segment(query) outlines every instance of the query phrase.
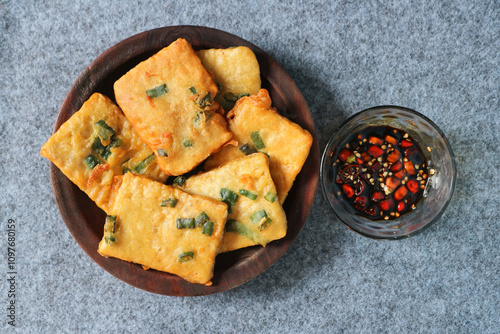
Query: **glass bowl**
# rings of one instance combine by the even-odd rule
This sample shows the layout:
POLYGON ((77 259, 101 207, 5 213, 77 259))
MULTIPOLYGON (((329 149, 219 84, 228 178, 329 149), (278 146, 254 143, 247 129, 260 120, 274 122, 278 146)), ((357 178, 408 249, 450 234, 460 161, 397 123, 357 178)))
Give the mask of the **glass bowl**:
POLYGON ((378 106, 361 111, 348 119, 330 139, 323 153, 320 174, 320 180, 325 198, 331 206, 338 219, 350 229, 364 236, 377 239, 398 239, 410 236, 420 231, 425 227, 438 220, 446 208, 452 197, 456 179, 456 168, 452 150, 444 134, 430 119, 419 113, 407 108, 395 106, 378 106), (413 210, 403 214, 396 218, 388 220, 373 220, 355 213, 349 204, 335 188, 335 179, 333 167, 341 147, 349 137, 371 126, 383 126, 383 124, 406 132, 419 144, 427 162, 428 180, 422 197, 413 210))

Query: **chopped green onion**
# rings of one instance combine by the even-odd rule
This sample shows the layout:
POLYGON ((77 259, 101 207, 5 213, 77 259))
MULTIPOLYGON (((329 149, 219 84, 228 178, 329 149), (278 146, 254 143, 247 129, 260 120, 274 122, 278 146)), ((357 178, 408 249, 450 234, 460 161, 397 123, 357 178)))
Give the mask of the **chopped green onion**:
POLYGON ((212 235, 214 224, 213 222, 206 222, 203 227, 202 231, 202 235, 203 234, 210 236, 212 235))
POLYGON ((157 149, 157 152, 158 156, 164 157, 168 157, 168 154, 164 149, 160 148, 161 149, 157 149))
POLYGON ((95 137, 91 147, 92 149, 93 150, 101 156, 103 156, 105 152, 106 148, 107 147, 103 145, 100 138, 99 137, 95 137))
POLYGON ((250 216, 252 223, 256 224, 260 222, 263 218, 267 218, 268 216, 266 211, 264 210, 260 210, 255 212, 250 216))
POLYGON ((265 148, 265 145, 258 131, 256 131, 251 133, 251 138, 256 148, 260 150, 261 149, 265 148))
POLYGON ((162 200, 161 205, 163 207, 167 207, 165 206, 171 207, 175 207, 178 201, 178 199, 176 198, 167 198, 169 199, 162 200))
POLYGON ((235 205, 239 196, 231 190, 227 188, 221 188, 220 193, 220 197, 222 201, 229 205, 235 205))
POLYGON ((212 99, 210 92, 208 92, 198 103, 201 108, 205 108, 211 105, 212 99))
POLYGON ((115 239, 114 234, 116 230, 116 216, 110 215, 109 214, 106 218, 104 228, 104 237, 105 241, 109 246, 113 246, 115 242, 115 239))
POLYGON ((177 229, 181 229, 188 228, 192 229, 195 228, 195 219, 193 218, 178 218, 176 221, 176 223, 177 229))
POLYGON ((183 176, 179 176, 177 177, 173 180, 173 184, 174 183, 180 186, 183 186, 186 180, 187 179, 183 176))
POLYGON ((260 226, 260 231, 264 230, 272 221, 271 218, 267 218, 260 226))
POLYGON ((105 224, 109 224, 108 223, 112 225, 111 232, 114 233, 115 233, 116 223, 116 216, 112 215, 107 215, 105 224))
POLYGON ((209 217, 208 216, 205 212, 201 212, 196 218, 196 222, 197 226, 202 226, 207 222, 209 221, 209 217))
POLYGON ((106 141, 110 139, 115 133, 114 129, 109 126, 108 125, 103 119, 100 119, 96 124, 99 128, 99 136, 100 136, 102 140, 106 141))
POLYGON ((196 94, 197 92, 195 87, 193 86, 188 89, 190 90, 192 94, 196 94))
POLYGON ((263 197, 267 200, 272 203, 276 200, 277 196, 278 195, 270 191, 263 197))
POLYGON ((137 173, 141 173, 156 157, 157 156, 153 153, 138 164, 134 169, 137 173))
POLYGON ((239 194, 247 197, 252 200, 256 200, 257 196, 257 195, 245 189, 239 189, 239 194))
POLYGON ((207 111, 198 111, 196 115, 193 120, 193 124, 196 128, 197 127, 200 125, 203 115, 205 122, 209 122, 208 121, 212 116, 211 112, 207 111))
POLYGON ((115 242, 116 241, 114 236, 112 235, 108 235, 110 236, 105 237, 105 241, 109 246, 113 246, 115 242))
POLYGON ((161 96, 166 94, 168 91, 166 88, 166 84, 162 84, 154 88, 147 90, 146 93, 150 98, 153 98, 161 96))
POLYGON ((93 155, 89 155, 84 161, 87 167, 92 170, 96 165, 100 164, 100 162, 98 158, 93 155))
POLYGON ((183 146, 187 148, 187 147, 191 147, 193 146, 192 142, 188 139, 183 141, 183 146))
POLYGON ((262 236, 248 228, 248 227, 233 219, 228 219, 225 226, 225 232, 231 232, 239 234, 251 240, 256 243, 261 244, 265 244, 269 241, 268 240, 262 237, 262 236))
POLYGON ((239 150, 246 155, 253 154, 251 153, 256 153, 257 151, 254 147, 250 146, 247 142, 239 147, 239 150))
POLYGON ((193 259, 194 256, 194 252, 188 251, 189 252, 184 252, 179 254, 178 257, 178 261, 182 263, 190 260, 193 259))

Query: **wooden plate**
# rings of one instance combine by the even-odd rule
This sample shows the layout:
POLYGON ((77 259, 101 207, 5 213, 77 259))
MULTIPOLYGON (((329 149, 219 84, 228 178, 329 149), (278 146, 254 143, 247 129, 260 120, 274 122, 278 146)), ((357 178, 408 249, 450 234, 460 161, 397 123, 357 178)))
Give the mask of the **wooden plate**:
POLYGON ((288 220, 288 231, 285 238, 268 244, 265 248, 257 246, 218 255, 216 259, 215 273, 210 287, 189 283, 174 275, 153 270, 145 270, 139 265, 112 258, 104 258, 97 253, 98 244, 102 237, 105 213, 101 210, 52 163, 50 167, 51 179, 54 195, 62 217, 70 232, 81 247, 97 264, 116 277, 133 286, 155 293, 176 296, 192 296, 212 294, 230 289, 249 281, 267 269, 283 255, 296 238, 303 226, 312 207, 317 188, 319 168, 319 149, 312 117, 305 100, 291 78, 276 61, 256 46, 236 36, 216 29, 194 26, 174 26, 147 31, 131 37, 113 46, 98 57, 83 71, 71 88, 61 108, 54 128, 54 132, 95 92, 100 92, 114 100, 113 83, 135 65, 151 56, 178 38, 183 38, 190 42, 195 50, 209 48, 224 48, 232 46, 246 46, 252 49, 256 55, 261 68, 262 86, 267 89, 277 110, 310 132, 314 139, 310 154, 301 172, 298 176, 284 204, 288 220))

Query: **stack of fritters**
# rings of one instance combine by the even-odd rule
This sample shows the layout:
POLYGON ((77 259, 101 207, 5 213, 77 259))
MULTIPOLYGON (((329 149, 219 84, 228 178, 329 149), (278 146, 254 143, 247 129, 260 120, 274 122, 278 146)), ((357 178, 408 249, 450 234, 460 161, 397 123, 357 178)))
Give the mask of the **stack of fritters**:
POLYGON ((265 245, 286 235, 287 223, 282 205, 307 157, 312 141, 310 134, 275 111, 267 91, 261 89, 259 64, 253 52, 245 47, 194 51, 187 41, 179 39, 136 66, 114 83, 116 101, 120 108, 105 96, 95 93, 44 145, 41 152, 107 213, 103 234, 98 250, 100 254, 140 264, 146 269, 150 268, 175 274, 193 283, 211 285, 216 254, 254 245, 265 245), (207 171, 187 178, 183 175, 204 164, 207 171), (177 176, 174 187, 164 184, 168 176, 177 176))

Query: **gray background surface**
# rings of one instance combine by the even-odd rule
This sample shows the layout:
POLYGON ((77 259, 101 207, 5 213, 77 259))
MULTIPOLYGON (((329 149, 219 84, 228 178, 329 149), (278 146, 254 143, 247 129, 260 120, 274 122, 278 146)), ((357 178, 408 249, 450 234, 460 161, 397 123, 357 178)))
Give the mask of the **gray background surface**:
POLYGON ((500 194, 500 104, 500 4, 496 1, 341 1, 333 3, 313 1, 256 1, 245 4, 235 1, 130 1, 0 1, 0 256, 0 332, 14 330, 7 323, 7 220, 17 221, 17 333, 118 333, 160 332, 168 333, 499 333, 500 303, 500 194), (134 34, 154 28, 179 24, 201 25, 225 30, 254 43, 275 58, 293 78, 312 109, 321 151, 329 137, 346 118, 360 110, 380 104, 402 105, 422 112, 441 127, 454 149, 458 170, 457 186, 452 203, 439 221, 419 235, 406 240, 391 242, 372 241, 348 230, 335 217, 319 191, 305 227, 291 248, 276 264, 247 284, 221 294, 192 298, 167 297, 148 293, 121 282, 96 265, 78 246, 63 223, 51 192, 48 161, 39 156, 40 147, 50 136, 59 108, 73 82, 89 63, 112 45, 134 34))

